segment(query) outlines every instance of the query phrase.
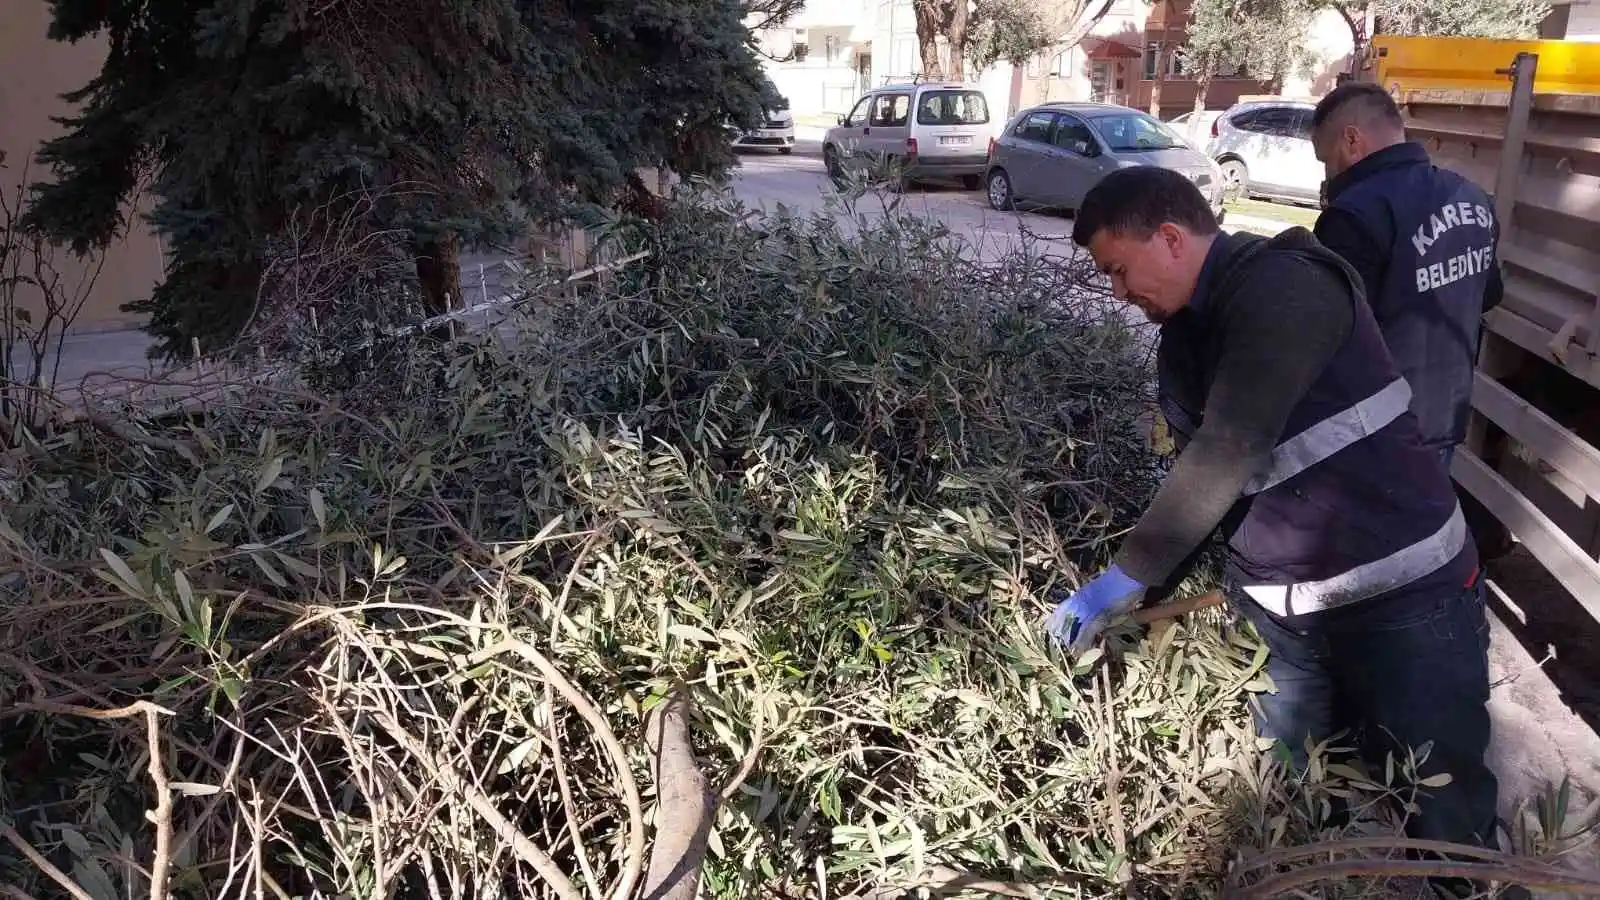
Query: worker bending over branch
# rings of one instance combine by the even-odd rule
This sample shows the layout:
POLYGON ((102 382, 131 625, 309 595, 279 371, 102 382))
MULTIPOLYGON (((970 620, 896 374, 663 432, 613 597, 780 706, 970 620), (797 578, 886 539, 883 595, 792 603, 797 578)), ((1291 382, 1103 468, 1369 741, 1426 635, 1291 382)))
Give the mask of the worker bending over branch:
POLYGON ((1122 543, 1111 568, 1062 602, 1051 617, 1050 631, 1074 652, 1085 650, 1108 624, 1135 609, 1149 588, 1173 584, 1204 540, 1219 527, 1227 543, 1226 590, 1231 607, 1253 624, 1271 651, 1267 669, 1278 692, 1258 696, 1257 725, 1304 766, 1307 746, 1349 729, 1411 749, 1432 742, 1423 776, 1446 770, 1452 780, 1423 798, 1407 829, 1415 837, 1485 846, 1495 837, 1497 784, 1484 760, 1489 738, 1486 616, 1476 553, 1439 455, 1425 445, 1403 380, 1365 301, 1360 274, 1301 227, 1268 239, 1246 234, 1223 235, 1199 190, 1181 174, 1151 166, 1113 172, 1090 191, 1078 210, 1072 239, 1088 249, 1118 296, 1159 324, 1159 404, 1181 454, 1145 515, 1122 543))

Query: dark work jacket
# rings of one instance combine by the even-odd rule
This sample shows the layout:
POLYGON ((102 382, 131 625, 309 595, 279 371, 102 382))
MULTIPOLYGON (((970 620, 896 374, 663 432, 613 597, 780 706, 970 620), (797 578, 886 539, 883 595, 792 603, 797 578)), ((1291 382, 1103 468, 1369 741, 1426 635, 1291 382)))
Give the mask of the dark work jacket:
POLYGON ((1423 445, 1405 384, 1392 361, 1371 312, 1362 301, 1357 273, 1299 228, 1269 240, 1242 234, 1219 237, 1220 250, 1209 260, 1190 306, 1163 324, 1157 358, 1161 410, 1181 447, 1203 422, 1205 401, 1222 350, 1210 324, 1222 320, 1234 295, 1263 287, 1251 277, 1252 262, 1267 254, 1292 253, 1313 261, 1348 294, 1354 313, 1351 333, 1290 415, 1274 451, 1270 470, 1259 474, 1220 525, 1229 549, 1228 578, 1262 602, 1254 588, 1276 587, 1283 596, 1282 608, 1261 604, 1281 615, 1302 615, 1416 588, 1460 589, 1473 577, 1478 563, 1451 485, 1435 454, 1423 445))
POLYGON ((1495 249, 1498 233, 1491 202, 1480 188, 1456 173, 1432 165, 1424 148, 1414 143, 1403 143, 1375 152, 1327 183, 1328 205, 1316 224, 1317 238, 1348 261, 1362 275, 1366 296, 1398 369, 1413 388, 1413 405, 1425 442, 1437 450, 1459 444, 1465 436, 1482 314, 1500 300, 1502 286, 1495 249))

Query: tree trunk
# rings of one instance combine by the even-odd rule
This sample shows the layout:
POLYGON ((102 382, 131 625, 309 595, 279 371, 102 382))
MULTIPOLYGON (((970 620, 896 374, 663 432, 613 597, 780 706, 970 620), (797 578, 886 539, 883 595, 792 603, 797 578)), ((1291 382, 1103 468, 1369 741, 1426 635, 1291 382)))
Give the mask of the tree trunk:
POLYGON ((1210 82, 1213 77, 1214 63, 1208 54, 1203 61, 1196 80, 1196 92, 1193 109, 1194 113, 1188 125, 1188 135, 1192 143, 1198 144, 1201 114, 1205 109, 1206 97, 1210 82))
POLYGON ((419 244, 415 249, 415 263, 424 309, 429 317, 441 315, 449 311, 460 296, 460 277, 459 242, 455 235, 447 235, 437 240, 419 244))
POLYGON ((1165 75, 1165 64, 1166 54, 1164 42, 1158 42, 1154 52, 1154 63, 1155 69, 1149 108, 1149 114, 1153 117, 1160 119, 1161 96, 1165 75))
POLYGON ((930 78, 943 78, 943 72, 939 57, 937 40, 944 17, 942 13, 940 0, 915 0, 913 7, 923 75, 930 78))
POLYGON ((965 80, 966 49, 968 33, 969 5, 967 0, 953 0, 948 35, 950 58, 948 77, 957 82, 965 80))

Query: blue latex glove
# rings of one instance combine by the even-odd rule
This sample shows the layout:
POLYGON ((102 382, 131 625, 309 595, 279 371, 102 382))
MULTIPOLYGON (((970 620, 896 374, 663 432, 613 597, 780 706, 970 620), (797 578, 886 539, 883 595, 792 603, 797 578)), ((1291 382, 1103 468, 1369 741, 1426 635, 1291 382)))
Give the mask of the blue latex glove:
POLYGON ((1112 622, 1136 609, 1147 587, 1133 579, 1118 566, 1114 565, 1057 605, 1050 618, 1047 627, 1049 634, 1075 655, 1082 653, 1091 647, 1096 639, 1112 622))

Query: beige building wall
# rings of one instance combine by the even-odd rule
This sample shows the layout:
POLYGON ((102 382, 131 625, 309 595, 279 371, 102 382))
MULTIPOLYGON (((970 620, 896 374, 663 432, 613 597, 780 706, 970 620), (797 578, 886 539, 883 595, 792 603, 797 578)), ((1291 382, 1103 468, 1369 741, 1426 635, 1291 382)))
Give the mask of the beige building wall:
MULTIPOLYGON (((81 87, 98 74, 107 49, 102 41, 86 40, 74 45, 47 40, 49 9, 44 0, 0 0, 5 12, 0 13, 0 149, 5 153, 5 168, 0 170, 0 188, 9 202, 16 198, 25 165, 42 143, 63 131, 50 117, 71 114, 72 108, 59 98, 62 93, 81 87)), ((163 257, 159 241, 137 218, 125 238, 111 245, 75 326, 79 330, 103 330, 138 325, 138 318, 120 310, 123 304, 146 297, 162 277, 163 257)), ((90 275, 91 267, 64 247, 55 253, 55 263, 66 285, 82 285, 90 275)), ((44 167, 34 164, 27 173, 30 180, 42 180, 50 175, 44 167)), ((28 305, 38 304, 37 293, 21 300, 28 305)))
POLYGON ((1564 38, 1568 40, 1586 42, 1600 42, 1600 0, 1573 0, 1569 5, 1567 26, 1564 38))

